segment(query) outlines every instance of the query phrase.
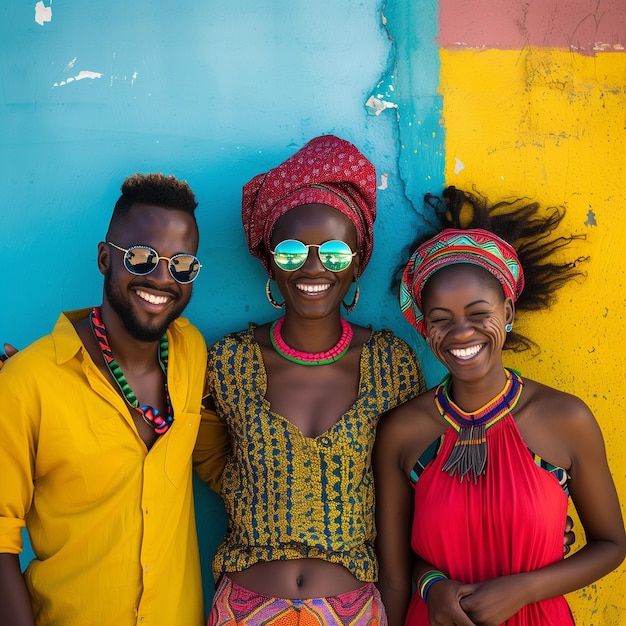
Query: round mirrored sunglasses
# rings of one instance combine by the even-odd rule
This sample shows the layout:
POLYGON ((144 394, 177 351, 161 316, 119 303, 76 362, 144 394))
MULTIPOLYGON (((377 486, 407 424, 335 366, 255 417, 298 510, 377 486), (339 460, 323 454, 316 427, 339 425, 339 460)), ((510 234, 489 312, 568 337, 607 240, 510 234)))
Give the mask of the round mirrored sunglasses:
POLYGON ((314 244, 305 244, 298 240, 288 239, 278 243, 271 253, 277 266, 283 271, 295 271, 304 265, 307 259, 310 248, 316 248, 321 263, 325 269, 334 272, 340 272, 346 270, 352 262, 353 258, 356 254, 345 241, 331 240, 320 245, 314 244))
POLYGON ((174 280, 181 284, 185 284, 193 282, 197 277, 202 266, 197 257, 191 254, 184 253, 176 254, 172 258, 160 256, 156 250, 150 246, 144 245, 135 245, 128 248, 121 247, 107 240, 107 244, 124 253, 124 267, 130 273, 136 275, 148 275, 156 269, 160 260, 162 259, 167 261, 170 274, 174 280))

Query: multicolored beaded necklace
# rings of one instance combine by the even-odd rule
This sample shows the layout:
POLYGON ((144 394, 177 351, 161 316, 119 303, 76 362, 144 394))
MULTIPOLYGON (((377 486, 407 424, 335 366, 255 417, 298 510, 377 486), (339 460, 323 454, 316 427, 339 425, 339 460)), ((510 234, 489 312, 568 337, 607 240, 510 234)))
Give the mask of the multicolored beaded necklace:
POLYGON ((517 372, 509 369, 505 369, 507 381, 503 390, 488 403, 476 411, 471 413, 465 412, 452 401, 449 396, 451 378, 449 374, 437 388, 435 394, 435 403, 442 416, 459 434, 450 455, 442 469, 449 472, 450 476, 458 474, 461 481, 471 471, 474 476, 474 483, 478 481, 478 477, 486 472, 487 456, 486 430, 510 413, 520 399, 523 387, 523 380, 517 372))
POLYGON ((145 422, 153 428, 155 433, 160 435, 166 432, 174 422, 173 411, 167 383, 168 342, 166 334, 161 337, 159 348, 159 363, 165 375, 165 392, 167 407, 167 416, 162 416, 159 410, 149 405, 140 405, 135 395, 127 381, 119 365, 113 356, 107 336, 105 326, 101 318, 100 308, 95 306, 90 315, 90 322, 93 333, 103 355, 104 360, 107 367, 129 405, 141 414, 145 422))
POLYGON ((270 329, 270 340, 276 352, 286 359, 299 364, 310 366, 328 364, 339 360, 346 354, 350 346, 353 336, 353 330, 350 324, 343 318, 341 318, 342 334, 337 344, 327 351, 316 353, 309 353, 293 349, 286 344, 281 334, 281 330, 285 317, 283 316, 276 320, 272 325, 270 329))

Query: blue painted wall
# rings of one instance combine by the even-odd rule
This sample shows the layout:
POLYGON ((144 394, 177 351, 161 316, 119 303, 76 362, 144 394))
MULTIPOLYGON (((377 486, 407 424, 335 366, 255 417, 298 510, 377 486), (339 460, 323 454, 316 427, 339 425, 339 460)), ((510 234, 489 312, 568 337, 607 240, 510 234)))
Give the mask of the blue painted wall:
MULTIPOLYGON (((354 142, 372 159, 379 172, 379 185, 387 173, 387 189, 380 189, 375 254, 361 282, 361 300, 352 317, 355 321, 393 329, 423 349, 401 317, 388 283, 392 271, 421 221, 406 196, 417 200, 423 192, 442 188, 443 151, 437 95, 438 63, 434 37, 436 3, 386 2, 391 20, 386 30, 379 2, 344 0, 260 0, 188 0, 184 3, 111 0, 97 4, 76 0, 3 0, 0 9, 0 242, 0 340, 23 346, 51 329, 60 311, 100 303, 102 279, 96 268, 96 245, 102 239, 123 178, 135 172, 162 171, 188 180, 199 200, 200 256, 204 266, 187 313, 210 341, 253 320, 263 322, 275 314, 265 299, 262 265, 247 254, 240 222, 240 187, 253 175, 277 164, 317 134, 334 133, 354 142), (413 40, 402 46, 420 46, 424 61, 418 70, 396 62, 394 43, 411 32, 413 40), (372 95, 401 109, 388 108, 378 115, 365 104, 372 95), (412 112, 398 119, 397 110, 412 112), (419 121, 420 132, 409 130, 419 121)), ((198 520, 208 600, 211 595, 210 556, 225 526, 220 501, 198 483, 198 520)))

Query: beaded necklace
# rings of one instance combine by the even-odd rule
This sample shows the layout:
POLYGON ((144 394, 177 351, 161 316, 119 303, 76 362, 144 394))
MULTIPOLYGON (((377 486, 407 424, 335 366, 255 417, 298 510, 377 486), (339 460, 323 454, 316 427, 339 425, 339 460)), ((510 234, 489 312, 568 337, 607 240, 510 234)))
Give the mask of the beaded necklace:
POLYGON ((493 399, 475 412, 469 413, 465 412, 452 401, 449 396, 451 378, 449 374, 437 388, 435 395, 435 403, 442 416, 458 433, 458 438, 442 470, 448 471, 451 476, 458 474, 461 481, 471 470, 476 485, 479 476, 485 474, 487 459, 486 430, 509 414, 520 399, 523 387, 523 380, 517 372, 504 368, 507 379, 504 389, 493 399))
POLYGON ((107 336, 105 326, 101 318, 100 308, 95 306, 90 315, 90 323, 94 336, 103 355, 104 361, 108 369, 129 405, 140 413, 146 423, 152 427, 157 435, 161 435, 167 431, 174 421, 173 410, 167 384, 168 342, 166 333, 161 338, 159 348, 159 364, 165 376, 165 392, 167 407, 167 416, 163 417, 157 409, 148 405, 140 405, 135 395, 127 381, 119 365, 113 356, 107 336))
POLYGON ((283 316, 276 320, 272 325, 270 329, 270 340, 276 352, 286 359, 299 364, 311 366, 328 364, 339 360, 346 354, 350 346, 353 336, 353 331, 351 325, 343 318, 341 318, 342 333, 340 338, 336 345, 327 351, 316 353, 310 353, 296 350, 287 345, 281 334, 281 330, 285 317, 283 316))

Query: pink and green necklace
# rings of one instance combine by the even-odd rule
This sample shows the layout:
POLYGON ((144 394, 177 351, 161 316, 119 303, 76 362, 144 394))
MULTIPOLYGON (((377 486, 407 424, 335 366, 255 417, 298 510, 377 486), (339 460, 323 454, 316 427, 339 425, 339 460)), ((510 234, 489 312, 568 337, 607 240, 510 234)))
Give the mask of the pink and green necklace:
POLYGON ((341 318, 342 333, 338 343, 327 351, 316 353, 310 353, 297 350, 287 345, 282 336, 281 331, 285 317, 283 316, 276 320, 272 325, 270 329, 270 338, 272 345, 278 354, 290 361, 303 365, 311 366, 328 364, 339 360, 346 354, 350 346, 353 336, 353 330, 350 324, 343 318, 341 318))
POLYGON ((136 397, 112 353, 99 307, 95 307, 90 314, 90 322, 93 333, 103 356, 105 364, 129 405, 141 414, 145 422, 153 428, 155 433, 159 435, 164 434, 170 427, 174 420, 172 406, 167 383, 168 343, 167 334, 163 335, 160 341, 158 358, 160 366, 165 375, 165 392, 167 407, 167 416, 162 416, 159 410, 149 405, 140 405, 136 397))

